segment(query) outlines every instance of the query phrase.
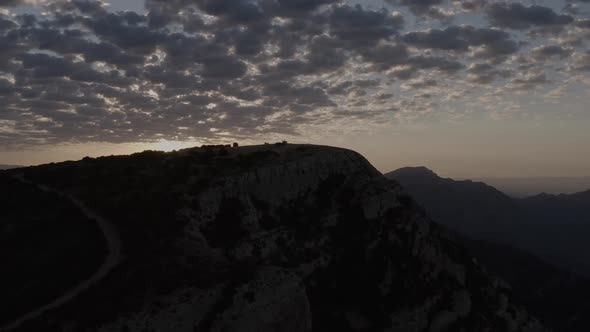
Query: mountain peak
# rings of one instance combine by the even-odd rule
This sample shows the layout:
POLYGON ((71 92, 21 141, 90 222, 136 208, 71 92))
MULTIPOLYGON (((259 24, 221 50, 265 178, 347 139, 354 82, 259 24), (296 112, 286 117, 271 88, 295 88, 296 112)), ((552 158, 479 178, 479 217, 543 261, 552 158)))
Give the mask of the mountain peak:
POLYGON ((415 167, 406 167, 400 168, 396 170, 385 174, 386 177, 391 178, 401 177, 424 181, 427 180, 435 180, 440 178, 435 172, 428 168, 424 166, 417 166, 415 167))

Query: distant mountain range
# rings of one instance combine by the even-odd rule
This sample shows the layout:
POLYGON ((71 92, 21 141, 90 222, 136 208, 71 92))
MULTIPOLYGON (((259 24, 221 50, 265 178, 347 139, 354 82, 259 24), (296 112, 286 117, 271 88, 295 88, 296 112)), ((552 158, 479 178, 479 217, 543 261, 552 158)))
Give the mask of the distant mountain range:
POLYGON ((475 239, 494 240, 503 238, 513 233, 516 226, 521 224, 522 217, 516 201, 494 188, 483 183, 468 180, 458 181, 440 177, 430 169, 423 167, 415 167, 411 168, 404 168, 385 174, 386 177, 396 180, 410 193, 435 221, 475 239))
POLYGON ((515 297, 524 303, 549 326, 558 331, 585 331, 590 323, 586 317, 590 317, 590 282, 588 278, 569 270, 590 275, 590 244, 587 240, 590 236, 590 191, 567 195, 556 195, 542 194, 524 199, 514 199, 484 183, 467 180, 458 181, 440 177, 425 167, 401 168, 385 176, 396 180, 409 192, 434 220, 450 228, 452 236, 493 273, 512 284, 515 297))
POLYGON ((0 164, 0 170, 10 169, 22 167, 23 166, 17 165, 8 165, 0 164))
POLYGON ((459 181, 440 177, 425 167, 401 168, 385 175, 389 178, 394 179, 402 184, 434 220, 473 239, 489 241, 508 244, 530 252, 559 266, 571 269, 590 276, 590 244, 587 240, 590 236, 590 191, 566 195, 541 194, 525 198, 512 198, 493 187, 481 182, 466 180, 459 181))
POLYGON ((519 178, 477 178, 472 180, 480 181, 495 187, 510 196, 515 197, 526 197, 536 195, 541 193, 560 194, 571 194, 590 189, 590 176, 584 177, 541 177, 519 178))

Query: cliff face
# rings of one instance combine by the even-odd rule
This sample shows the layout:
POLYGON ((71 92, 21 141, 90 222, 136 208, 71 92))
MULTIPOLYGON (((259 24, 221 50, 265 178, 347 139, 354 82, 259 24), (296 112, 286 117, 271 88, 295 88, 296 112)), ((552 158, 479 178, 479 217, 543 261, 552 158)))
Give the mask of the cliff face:
POLYGON ((102 331, 142 330, 193 331, 501 331, 541 331, 539 324, 507 299, 508 290, 490 277, 461 249, 441 235, 441 230, 431 222, 395 182, 385 178, 357 153, 342 149, 301 145, 257 146, 258 147, 193 149, 166 154, 150 152, 126 157, 110 157, 24 169, 26 179, 68 191, 94 208, 120 228, 126 258, 109 278, 70 305, 47 317, 29 323, 29 327, 62 327, 87 328, 89 324, 102 331))

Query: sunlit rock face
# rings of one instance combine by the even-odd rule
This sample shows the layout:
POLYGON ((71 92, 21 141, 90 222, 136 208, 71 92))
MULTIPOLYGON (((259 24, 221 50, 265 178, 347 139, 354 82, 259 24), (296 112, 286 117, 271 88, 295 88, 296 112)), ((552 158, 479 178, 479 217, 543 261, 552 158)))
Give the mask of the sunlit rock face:
POLYGON ((361 156, 349 150, 316 146, 281 144, 238 148, 218 147, 190 149, 169 153, 148 152, 125 157, 109 157, 26 169, 23 174, 29 179, 65 190, 86 201, 120 228, 127 257, 105 282, 50 317, 31 322, 28 326, 85 328, 89 321, 101 331, 162 331, 544 331, 534 318, 510 301, 508 288, 495 281, 462 249, 441 234, 442 230, 428 219, 396 182, 386 179, 361 156), (103 306, 115 306, 117 310, 101 312, 103 306))

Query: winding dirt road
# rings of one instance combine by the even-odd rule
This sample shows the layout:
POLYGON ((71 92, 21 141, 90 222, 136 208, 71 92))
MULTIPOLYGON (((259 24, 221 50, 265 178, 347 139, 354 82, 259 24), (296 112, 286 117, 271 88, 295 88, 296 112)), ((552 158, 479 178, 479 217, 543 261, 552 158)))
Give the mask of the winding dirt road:
POLYGON ((14 177, 24 183, 34 185, 39 189, 44 191, 56 193, 66 197, 90 219, 96 221, 106 240, 108 249, 108 254, 100 267, 94 274, 51 302, 20 317, 6 326, 0 327, 0 331, 10 331, 18 327, 25 322, 36 318, 48 311, 59 307, 65 304, 90 287, 100 281, 119 263, 121 256, 121 240, 118 232, 114 226, 108 221, 79 200, 71 195, 43 185, 32 183, 21 175, 14 177))

